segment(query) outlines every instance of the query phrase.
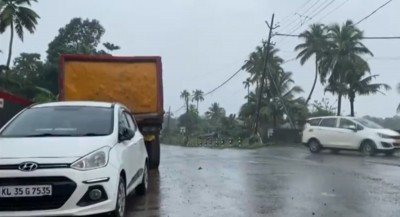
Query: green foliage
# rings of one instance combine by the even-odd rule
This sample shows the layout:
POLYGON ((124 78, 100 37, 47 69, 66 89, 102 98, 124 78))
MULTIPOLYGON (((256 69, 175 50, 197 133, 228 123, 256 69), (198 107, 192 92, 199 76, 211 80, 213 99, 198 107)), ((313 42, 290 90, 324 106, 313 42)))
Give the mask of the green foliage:
POLYGON ((37 20, 41 18, 39 16, 36 12, 29 8, 31 6, 31 2, 37 2, 37 0, 0 0, 0 33, 4 33, 8 28, 11 30, 8 57, 7 61, 6 66, 9 70, 10 66, 12 53, 12 48, 14 36, 14 30, 22 42, 24 39, 24 30, 26 30, 32 34, 36 29, 36 25, 38 24, 37 20))

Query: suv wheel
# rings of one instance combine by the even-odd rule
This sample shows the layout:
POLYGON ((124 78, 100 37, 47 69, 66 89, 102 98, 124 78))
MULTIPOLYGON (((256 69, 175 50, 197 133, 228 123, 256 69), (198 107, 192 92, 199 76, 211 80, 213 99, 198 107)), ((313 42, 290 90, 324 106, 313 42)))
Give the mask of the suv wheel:
POLYGON ((321 146, 317 140, 313 139, 309 141, 308 144, 309 149, 311 153, 319 153, 321 150, 321 146))
POLYGON ((362 144, 361 149, 362 153, 367 156, 373 156, 376 152, 375 144, 371 141, 364 141, 362 144))

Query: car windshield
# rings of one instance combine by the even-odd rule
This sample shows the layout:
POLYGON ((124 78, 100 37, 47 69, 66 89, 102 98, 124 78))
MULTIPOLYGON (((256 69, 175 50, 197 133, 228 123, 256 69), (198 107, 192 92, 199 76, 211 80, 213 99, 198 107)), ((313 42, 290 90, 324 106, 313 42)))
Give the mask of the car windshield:
POLYGON ((382 129, 383 127, 376 123, 372 121, 368 120, 364 118, 356 118, 355 120, 357 121, 364 126, 368 128, 377 129, 382 129))
POLYGON ((113 129, 113 113, 111 108, 99 107, 73 106, 59 106, 55 107, 46 107, 32 108, 25 111, 17 117, 0 133, 0 137, 36 137, 59 136, 103 136, 111 134, 113 129))

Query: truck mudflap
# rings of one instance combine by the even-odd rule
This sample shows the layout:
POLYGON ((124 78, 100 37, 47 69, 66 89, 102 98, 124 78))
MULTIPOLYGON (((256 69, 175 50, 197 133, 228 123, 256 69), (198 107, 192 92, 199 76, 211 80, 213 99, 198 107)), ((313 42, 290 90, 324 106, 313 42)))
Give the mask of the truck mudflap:
POLYGON ((148 154, 149 160, 149 168, 152 169, 158 169, 160 162, 160 148, 159 135, 157 134, 150 134, 144 136, 144 140, 146 145, 146 149, 148 154))

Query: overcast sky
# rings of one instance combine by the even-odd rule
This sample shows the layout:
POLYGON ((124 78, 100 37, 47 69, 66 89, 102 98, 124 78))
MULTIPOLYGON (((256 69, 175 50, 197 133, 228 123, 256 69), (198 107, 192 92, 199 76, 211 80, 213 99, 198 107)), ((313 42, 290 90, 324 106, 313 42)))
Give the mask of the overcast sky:
MULTIPOLYGON (((267 27, 264 21, 270 19, 273 12, 276 16, 276 20, 280 25, 276 32, 298 34, 306 29, 309 24, 318 21, 328 24, 335 22, 343 23, 347 19, 358 21, 387 1, 383 0, 303 0, 234 0, 149 0, 145 1, 131 0, 84 0, 41 0, 33 6, 41 17, 36 33, 32 35, 26 34, 24 44, 16 39, 14 57, 21 52, 38 52, 44 56, 48 44, 57 34, 59 28, 64 26, 74 17, 98 19, 107 31, 102 40, 120 45, 122 49, 114 54, 133 56, 160 55, 163 59, 165 110, 170 106, 173 112, 184 103, 179 97, 181 91, 185 89, 189 90, 200 89, 206 92, 219 85, 241 67, 249 53, 267 36, 267 27), (313 17, 308 21, 304 16, 313 17)), ((364 42, 376 56, 369 61, 373 74, 380 74, 376 81, 390 84, 394 89, 383 95, 357 97, 355 105, 356 115, 369 115, 382 117, 393 116, 400 99, 395 87, 400 80, 400 40, 365 40, 364 42)), ((357 26, 365 31, 365 36, 400 36, 400 0, 394 0, 385 7, 357 26)), ((248 77, 247 72, 242 72, 227 84, 205 99, 200 105, 200 112, 205 112, 212 102, 218 102, 230 113, 237 113, 245 100, 246 91, 241 83, 248 77)), ((305 89, 304 98, 308 93, 313 82, 314 70, 312 61, 302 67, 296 60, 283 65, 286 70, 293 72, 295 83, 305 89)), ((281 51, 280 54, 286 61, 291 59, 297 55, 292 49, 301 41, 296 38, 284 38, 276 36, 273 40, 281 51)), ((9 34, 2 34, 0 38, 0 49, 4 51, 8 49, 9 34)), ((312 100, 321 100, 324 96, 323 87, 318 83, 312 100)), ((346 98, 343 107, 344 114, 348 114, 350 109, 346 98)), ((5 63, 6 53, 0 54, 0 61, 5 63)), ((325 94, 333 103, 336 97, 325 94)))

